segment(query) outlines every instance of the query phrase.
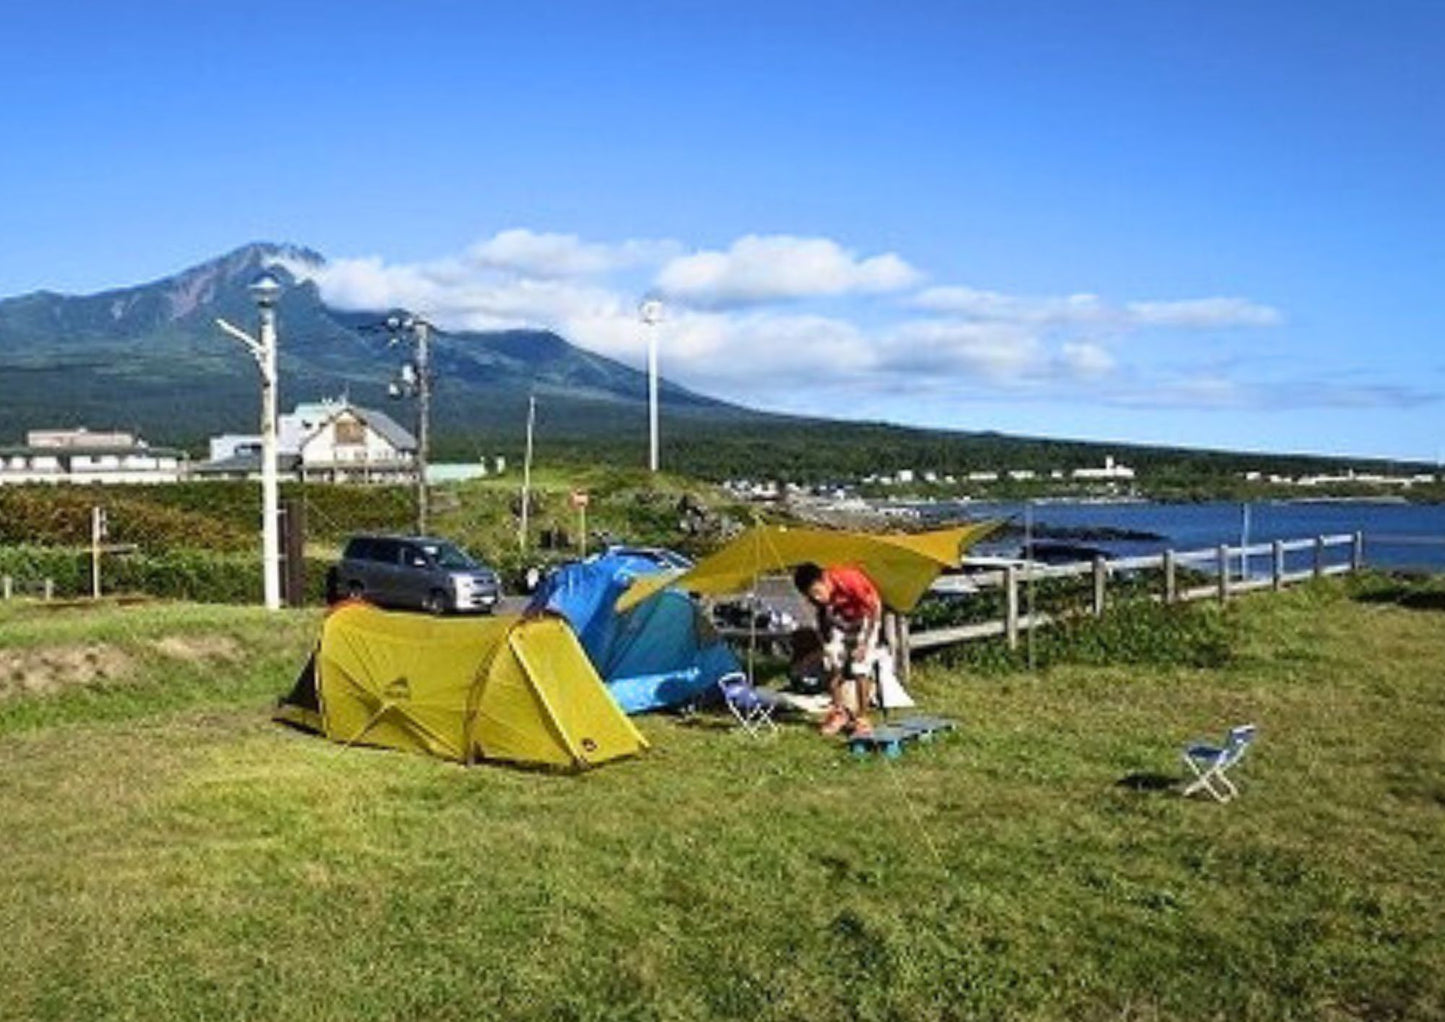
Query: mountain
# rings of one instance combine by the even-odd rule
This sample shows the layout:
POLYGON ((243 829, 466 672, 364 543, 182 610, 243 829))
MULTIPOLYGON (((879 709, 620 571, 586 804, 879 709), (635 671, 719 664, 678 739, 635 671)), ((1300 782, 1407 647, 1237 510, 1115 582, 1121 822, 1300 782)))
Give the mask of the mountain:
MULTIPOLYGON (((0 444, 18 441, 28 427, 134 428, 152 441, 200 449, 208 434, 255 430, 258 400, 255 368, 244 350, 215 327, 217 316, 245 326, 256 321, 247 286, 267 268, 287 285, 278 305, 282 407, 344 393, 363 405, 387 405, 386 386, 402 356, 378 327, 388 311, 354 312, 329 308, 312 282, 298 279, 283 267, 323 261, 314 250, 257 242, 155 282, 80 296, 41 291, 0 301, 0 444)), ((1110 453, 1145 469, 1189 479, 1218 478, 1243 468, 1294 474, 1339 466, 1341 459, 1256 455, 1029 438, 790 417, 748 409, 663 383, 664 460, 680 470, 714 476, 783 473, 795 478, 826 478, 922 467, 944 472, 1007 468, 1052 469, 1098 463, 1110 453)), ((539 396, 540 438, 550 453, 635 463, 644 459, 646 428, 646 374, 575 346, 550 331, 439 333, 434 347, 436 454, 441 459, 520 449, 528 394, 539 396)), ((1352 460, 1350 464, 1393 469, 1412 466, 1352 460)), ((411 411, 399 407, 397 417, 407 422, 411 411)))
MULTIPOLYGON (((137 429, 154 442, 193 445, 211 433, 254 429, 257 397, 255 370, 243 349, 214 326, 218 316, 246 326, 255 323, 255 309, 246 287, 267 268, 287 285, 278 306, 282 406, 345 392, 362 404, 386 404, 386 385, 402 356, 377 327, 387 312, 347 312, 327 307, 313 282, 297 279, 282 265, 321 261, 321 255, 300 247, 256 243, 156 282, 81 296, 39 292, 0 301, 0 443, 33 426, 81 424, 137 429)), ((578 348, 550 331, 439 333, 434 344, 436 426, 439 437, 518 430, 529 394, 536 393, 553 437, 572 439, 645 429, 646 378, 643 372, 578 348)), ((664 382, 661 392, 669 417, 687 422, 763 422, 771 418, 664 382)))

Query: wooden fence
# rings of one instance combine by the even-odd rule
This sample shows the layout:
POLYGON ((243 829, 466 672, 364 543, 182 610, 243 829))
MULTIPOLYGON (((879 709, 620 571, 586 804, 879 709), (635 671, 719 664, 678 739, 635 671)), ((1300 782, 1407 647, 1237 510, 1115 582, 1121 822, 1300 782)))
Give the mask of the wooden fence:
POLYGON ((1047 580, 1090 577, 1092 583, 1088 612, 1101 617, 1109 602, 1111 581, 1148 572, 1158 572, 1159 588, 1151 597, 1167 604, 1213 598, 1225 602, 1232 596, 1261 589, 1275 589, 1316 578, 1360 570, 1364 559, 1364 536, 1359 532, 1241 546, 1225 546, 1189 551, 1168 550, 1152 555, 1087 561, 1060 565, 1006 564, 997 569, 941 578, 934 586, 935 592, 964 594, 1000 587, 1004 593, 1004 609, 1001 618, 913 633, 904 618, 890 624, 895 651, 922 651, 994 636, 1004 635, 1011 649, 1018 646, 1020 634, 1053 623, 1054 615, 1024 612, 1022 599, 1031 584, 1047 580), (1181 585, 1180 567, 1190 568, 1209 577, 1208 584, 1181 585), (1267 572, 1236 571, 1254 559, 1267 559, 1267 572), (1333 551, 1344 549, 1346 556, 1330 558, 1333 551))

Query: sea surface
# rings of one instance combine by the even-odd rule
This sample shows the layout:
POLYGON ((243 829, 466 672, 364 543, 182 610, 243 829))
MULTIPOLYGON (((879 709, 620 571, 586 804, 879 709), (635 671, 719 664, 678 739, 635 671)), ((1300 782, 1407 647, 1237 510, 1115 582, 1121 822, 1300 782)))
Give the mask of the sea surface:
MULTIPOLYGON (((1356 532, 1364 533, 1365 562, 1371 566, 1445 571, 1445 505, 1357 501, 1223 503, 1105 503, 1040 501, 1029 503, 958 502, 912 505, 928 520, 1004 517, 1021 529, 1029 519, 1045 535, 1049 529, 1115 529, 1156 534, 1158 540, 1070 537, 1063 540, 1100 549, 1115 556, 1147 555, 1169 548, 1181 551, 1240 545, 1243 538, 1249 545, 1356 532)), ((983 552, 1016 553, 1020 542, 1015 534, 983 552)), ((1330 563, 1348 559, 1348 547, 1331 549, 1330 563)), ((1290 556, 1291 570, 1311 556, 1308 552, 1290 556)), ((1267 570, 1267 557, 1260 557, 1255 570, 1267 570)))

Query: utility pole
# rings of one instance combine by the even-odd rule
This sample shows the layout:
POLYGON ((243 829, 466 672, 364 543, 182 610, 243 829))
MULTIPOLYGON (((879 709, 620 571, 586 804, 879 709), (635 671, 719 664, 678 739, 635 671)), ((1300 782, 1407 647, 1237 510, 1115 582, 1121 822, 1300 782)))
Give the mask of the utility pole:
POLYGON ((525 553, 528 540, 531 468, 533 452, 536 404, 534 394, 529 400, 525 449, 523 482, 520 515, 519 540, 519 549, 525 553))
POLYGON ((656 474, 660 465, 659 417, 659 377, 657 327, 662 317, 663 308, 661 302, 653 297, 643 301, 639 307, 639 315, 647 330, 648 338, 648 371, 650 443, 649 448, 649 470, 656 474))
POLYGON ((388 316, 386 326, 393 333, 392 344, 400 343, 402 333, 409 333, 416 348, 414 361, 404 364, 399 375, 388 387, 391 397, 415 396, 417 400, 417 431, 418 451, 417 455, 416 530, 419 535, 427 534, 429 515, 429 494, 426 477, 429 458, 430 432, 430 412, 433 377, 431 367, 431 345, 433 325, 423 317, 409 314, 388 316))
POLYGON ((215 322, 223 331, 246 346, 258 365, 261 382, 262 501, 263 590, 267 610, 280 610, 280 553, 279 548, 276 410, 277 406, 277 341, 275 305, 282 291, 281 285, 273 275, 264 272, 248 289, 259 311, 259 340, 219 317, 215 322))
POLYGON ((418 450, 417 513, 417 533, 424 536, 428 533, 429 499, 427 472, 429 458, 431 385, 430 344, 431 325, 425 319, 416 319, 415 331, 417 349, 418 401, 418 450))

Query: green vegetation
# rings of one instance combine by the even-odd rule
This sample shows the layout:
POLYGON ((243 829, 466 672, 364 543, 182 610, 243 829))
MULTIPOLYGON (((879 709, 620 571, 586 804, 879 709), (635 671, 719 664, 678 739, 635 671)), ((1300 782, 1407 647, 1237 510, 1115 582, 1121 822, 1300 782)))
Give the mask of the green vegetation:
POLYGON ((21 1019, 426 1019, 1445 1018, 1445 745, 1441 586, 1365 578, 1246 598, 1211 622, 1230 652, 1222 667, 1065 661, 1038 675, 1000 668, 984 677, 936 662, 922 666, 916 689, 928 708, 957 716, 962 732, 896 761, 857 761, 800 725, 758 742, 712 720, 644 719, 651 754, 573 778, 341 747, 268 723, 267 710, 306 654, 315 615, 173 605, 74 611, 0 604, 0 888, 0 1017, 21 1019), (1260 743, 1238 771, 1244 797, 1226 808, 1156 790, 1183 741, 1248 719, 1260 725, 1260 743))
MULTIPOLYGON (((16 486, 0 488, 0 571, 32 589, 50 577, 59 596, 88 594, 90 509, 96 505, 108 511, 110 542, 135 545, 135 553, 106 556, 104 573, 108 592, 136 592, 172 598, 225 602, 254 602, 260 598, 256 525, 260 504, 259 483, 206 482, 161 486, 16 486)), ((711 485, 675 476, 588 466, 540 469, 534 476, 529 549, 519 548, 520 480, 518 475, 433 487, 434 516, 430 531, 452 539, 501 569, 510 586, 517 587, 527 567, 578 556, 580 519, 569 498, 574 489, 589 492, 588 525, 592 547, 607 540, 672 547, 695 553, 708 549, 752 514, 711 485)), ((327 566, 335 560, 346 537, 359 531, 410 532, 414 528, 415 496, 411 487, 287 484, 282 490, 283 501, 298 501, 305 509, 308 540, 307 591, 320 600, 327 566)))

